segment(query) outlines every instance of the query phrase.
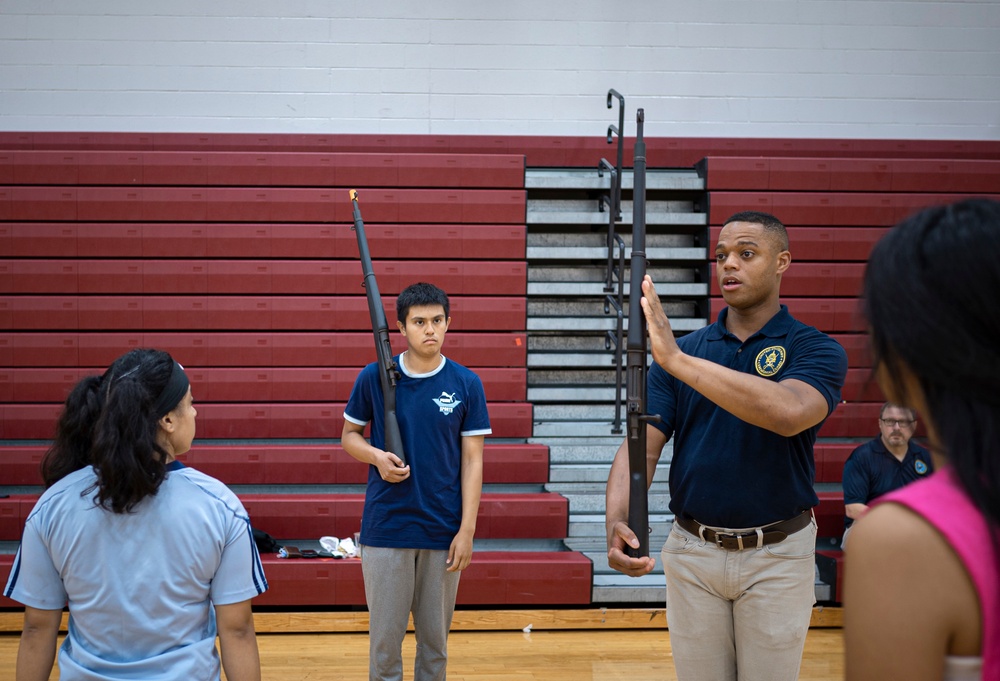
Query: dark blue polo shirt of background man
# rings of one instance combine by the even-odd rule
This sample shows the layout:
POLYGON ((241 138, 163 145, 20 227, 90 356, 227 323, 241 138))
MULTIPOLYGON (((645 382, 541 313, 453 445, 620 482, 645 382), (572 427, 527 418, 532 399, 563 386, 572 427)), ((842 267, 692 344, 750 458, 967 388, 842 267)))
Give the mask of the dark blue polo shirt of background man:
MULTIPOLYGON (((662 416, 662 422, 652 424, 674 440, 669 476, 671 511, 679 518, 691 518, 703 524, 726 528, 750 528, 792 518, 819 503, 813 486, 815 471, 813 447, 821 423, 789 438, 742 421, 654 364, 649 371, 647 412, 662 416)), ((722 309, 716 323, 678 339, 678 345, 688 355, 704 358, 726 367, 774 381, 797 379, 817 389, 827 402, 829 415, 838 403, 847 368, 847 356, 842 346, 825 334, 794 319, 784 304, 762 329, 743 342, 726 330, 727 308, 722 309)))
MULTIPOLYGON (((869 505, 874 499, 910 483, 928 476, 935 470, 929 451, 910 440, 908 444, 908 449, 902 461, 898 460, 885 446, 880 436, 872 440, 857 447, 847 459, 843 473, 844 504, 859 503, 869 505)), ((854 521, 845 515, 845 528, 850 527, 854 521)))

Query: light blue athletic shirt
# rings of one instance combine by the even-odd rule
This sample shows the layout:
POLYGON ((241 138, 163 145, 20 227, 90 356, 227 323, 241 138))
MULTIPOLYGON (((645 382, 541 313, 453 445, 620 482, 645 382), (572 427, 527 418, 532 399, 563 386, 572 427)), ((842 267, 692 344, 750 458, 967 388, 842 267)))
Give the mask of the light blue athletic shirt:
POLYGON ((4 594, 26 606, 53 611, 69 604, 69 633, 59 652, 60 679, 69 681, 80 679, 207 680, 220 678, 220 665, 215 646, 216 626, 213 604, 223 605, 244 601, 268 589, 247 514, 239 499, 223 483, 175 461, 156 495, 142 501, 134 513, 116 514, 93 505, 96 489, 81 497, 96 481, 95 471, 89 467, 70 474, 45 491, 27 519, 23 538, 4 594))
MULTIPOLYGON (((438 369, 424 374, 411 374, 406 369, 404 360, 395 359, 402 370, 396 393, 397 414, 407 462, 411 469, 410 478, 394 484, 382 480, 375 466, 370 465, 360 540, 363 545, 392 548, 448 550, 461 524, 461 437, 492 434, 482 382, 474 372, 443 357, 438 369)), ((364 368, 359 375, 345 409, 345 419, 358 425, 372 423, 371 440, 373 446, 384 449, 384 408, 377 362, 364 368)))

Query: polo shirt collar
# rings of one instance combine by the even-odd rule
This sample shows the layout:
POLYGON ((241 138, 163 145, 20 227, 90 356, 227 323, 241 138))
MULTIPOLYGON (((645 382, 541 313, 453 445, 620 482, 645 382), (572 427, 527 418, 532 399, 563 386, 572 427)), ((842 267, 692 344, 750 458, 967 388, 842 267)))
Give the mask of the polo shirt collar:
MULTIPOLYGON (((757 332, 746 340, 749 340, 758 336, 767 337, 785 337, 791 329, 794 320, 790 314, 786 305, 781 304, 778 312, 757 332)), ((716 322, 709 329, 709 340, 721 340, 730 334, 725 326, 730 307, 726 306, 720 311, 716 322)))

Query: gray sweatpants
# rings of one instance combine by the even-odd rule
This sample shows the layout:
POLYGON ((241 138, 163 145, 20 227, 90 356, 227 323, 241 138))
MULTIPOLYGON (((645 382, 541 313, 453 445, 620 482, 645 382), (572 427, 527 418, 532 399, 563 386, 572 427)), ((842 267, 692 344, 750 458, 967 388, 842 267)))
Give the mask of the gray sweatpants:
POLYGON ((455 605, 460 573, 446 571, 448 550, 399 549, 363 546, 362 566, 366 598, 370 616, 370 655, 369 676, 371 681, 402 681, 402 645, 411 611, 413 615, 416 648, 413 681, 446 681, 447 640, 455 605))

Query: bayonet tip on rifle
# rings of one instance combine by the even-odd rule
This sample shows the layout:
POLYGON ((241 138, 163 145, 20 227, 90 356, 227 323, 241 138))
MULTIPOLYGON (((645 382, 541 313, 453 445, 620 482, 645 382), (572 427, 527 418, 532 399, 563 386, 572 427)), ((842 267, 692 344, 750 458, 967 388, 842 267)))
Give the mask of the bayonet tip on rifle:
POLYGON ((353 201, 356 201, 358 197, 358 193, 357 190, 349 190, 350 199, 353 201))

